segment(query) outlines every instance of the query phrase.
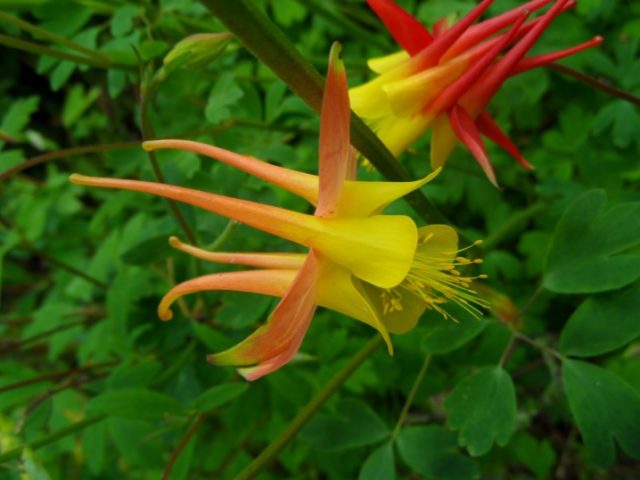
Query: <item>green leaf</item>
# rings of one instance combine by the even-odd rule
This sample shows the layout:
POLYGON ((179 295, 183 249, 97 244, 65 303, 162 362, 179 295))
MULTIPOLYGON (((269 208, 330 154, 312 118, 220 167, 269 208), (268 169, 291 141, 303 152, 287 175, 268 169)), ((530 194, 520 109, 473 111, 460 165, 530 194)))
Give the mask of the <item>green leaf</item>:
POLYGON ((91 410, 95 413, 104 413, 112 416, 143 420, 152 420, 161 418, 166 414, 171 414, 178 415, 184 413, 183 407, 173 398, 159 392, 145 389, 132 387, 109 391, 103 393, 93 398, 89 403, 91 410))
POLYGON ((361 468, 359 475, 358 480, 395 480, 395 461, 392 443, 386 443, 372 452, 366 459, 361 468))
POLYGON ((117 8, 112 16, 110 24, 111 32, 115 37, 120 37, 130 32, 133 26, 134 19, 139 15, 139 7, 132 5, 124 5, 124 6, 117 8))
POLYGON ((219 124, 227 120, 232 116, 229 107, 235 104, 244 94, 243 90, 236 84, 234 76, 230 71, 222 74, 212 89, 208 101, 205 112, 207 119, 214 124, 219 124))
POLYGON ((549 440, 539 440, 528 434, 523 432, 515 435, 508 445, 509 450, 517 462, 525 466, 535 474, 538 479, 548 479, 557 459, 556 454, 549 440))
POLYGON ((427 480, 469 480, 478 477, 477 466, 473 460, 456 451, 456 440, 454 434, 439 426, 425 426, 404 428, 398 436, 397 444, 400 456, 413 470, 421 474, 427 480))
POLYGON ((128 264, 143 266, 158 262, 166 258, 172 251, 169 244, 167 235, 160 235, 143 241, 137 245, 131 248, 121 255, 121 259, 128 264))
POLYGON ((634 312, 640 312, 640 285, 622 291, 590 298, 581 304, 569 319, 562 331, 560 339, 560 348, 562 352, 568 355, 584 357, 599 355, 614 350, 623 346, 640 336, 640 324, 634 312))
POLYGON ((38 96, 30 96, 30 97, 19 99, 13 102, 3 117, 0 126, 0 131, 7 135, 18 139, 21 137, 23 129, 28 125, 31 115, 37 111, 40 99, 38 96))
POLYGON ((487 366, 460 382, 445 401, 445 407, 448 413, 448 422, 454 429, 459 430, 458 441, 461 446, 466 446, 470 454, 474 456, 483 455, 490 451, 494 442, 502 446, 506 445, 515 427, 516 401, 515 390, 510 376, 501 366, 487 366))
POLYGON ((106 422, 102 421, 87 427, 84 431, 82 437, 83 448, 84 448, 89 469, 94 475, 99 475, 103 470, 104 463, 107 444, 107 426, 106 422))
POLYGON ((595 464, 601 467, 609 467, 615 459, 614 439, 624 451, 633 458, 640 459, 640 393, 613 374, 597 366, 579 361, 566 359, 563 363, 563 372, 564 384, 570 407, 581 433, 589 455, 595 464))
POLYGON ((487 325, 486 321, 474 317, 468 312, 457 305, 452 304, 447 306, 447 311, 456 321, 444 318, 435 312, 430 313, 424 322, 424 327, 425 333, 421 345, 423 350, 432 354, 446 354, 459 348, 474 338, 482 332, 487 325))
POLYGON ((300 432, 300 437, 314 447, 322 450, 337 451, 363 446, 378 442, 387 437, 389 432, 383 421, 364 403, 354 400, 344 400, 338 404, 334 413, 316 415, 306 427, 300 432))
POLYGON ((550 290, 560 293, 595 293, 622 288, 640 277, 640 256, 621 253, 640 243, 640 202, 624 203, 605 209, 607 194, 602 190, 591 190, 577 198, 568 208, 561 218, 556 228, 547 256, 545 267, 544 286, 550 290))
POLYGON ((97 100, 101 93, 101 88, 96 86, 86 92, 81 84, 75 84, 70 89, 65 100, 62 112, 62 121, 64 126, 68 128, 75 124, 81 117, 86 110, 97 100))
POLYGON ((616 100, 605 106, 597 115, 593 128, 594 133, 600 134, 610 127, 612 128, 612 136, 614 144, 620 148, 626 148, 640 138, 640 116, 637 112, 637 109, 629 102, 622 100, 616 100))
POLYGON ((248 389, 248 384, 244 383, 232 383, 228 384, 217 385, 207 390, 198 396, 193 402, 192 407, 201 412, 207 411, 221 406, 227 403, 245 393, 248 389))

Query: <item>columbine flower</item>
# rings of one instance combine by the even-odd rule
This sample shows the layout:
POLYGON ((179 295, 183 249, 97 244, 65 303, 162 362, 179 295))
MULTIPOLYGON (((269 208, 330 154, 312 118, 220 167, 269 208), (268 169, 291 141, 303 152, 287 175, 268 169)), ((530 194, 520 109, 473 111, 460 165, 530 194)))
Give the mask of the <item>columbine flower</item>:
POLYGON ((534 0, 496 17, 474 25, 474 21, 492 4, 494 0, 483 0, 465 17, 448 29, 444 20, 437 22, 431 32, 391 0, 366 0, 380 18, 403 51, 384 57, 370 60, 368 66, 380 76, 360 86, 350 90, 352 108, 368 122, 391 151, 397 156, 410 146, 429 126, 433 128, 431 144, 431 163, 433 168, 442 167, 459 139, 468 147, 491 182, 496 185, 495 174, 489 161, 481 136, 485 136, 506 150, 525 168, 532 168, 508 137, 504 134, 486 111, 487 104, 507 78, 549 63, 601 43, 603 38, 598 37, 578 46, 548 54, 524 58, 539 37, 556 16, 575 5, 574 0, 556 0, 545 14, 526 22, 527 16, 554 0, 534 0))
POLYGON ((426 308, 433 308, 446 315, 441 304, 451 300, 474 312, 483 304, 469 287, 472 278, 461 276, 455 267, 472 262, 458 256, 456 232, 450 226, 434 225, 420 228, 407 216, 380 214, 388 204, 427 183, 437 172, 415 182, 355 182, 355 156, 349 141, 350 112, 345 71, 339 56, 339 46, 335 45, 332 50, 321 118, 318 176, 290 170, 212 146, 184 140, 163 140, 144 142, 144 149, 174 148, 193 151, 216 159, 284 188, 316 205, 314 216, 267 205, 171 185, 133 180, 88 177, 74 174, 70 181, 83 185, 146 192, 203 208, 308 247, 307 254, 241 253, 206 252, 173 238, 169 241, 175 248, 207 260, 256 267, 261 269, 207 275, 176 285, 161 301, 158 312, 161 319, 171 319, 170 305, 180 296, 202 290, 237 290, 283 297, 266 323, 242 342, 224 352, 208 356, 214 364, 248 366, 238 371, 250 381, 282 367, 297 353, 317 305, 324 306, 369 324, 382 334, 391 354, 392 348, 388 332, 404 332, 412 328, 426 308))

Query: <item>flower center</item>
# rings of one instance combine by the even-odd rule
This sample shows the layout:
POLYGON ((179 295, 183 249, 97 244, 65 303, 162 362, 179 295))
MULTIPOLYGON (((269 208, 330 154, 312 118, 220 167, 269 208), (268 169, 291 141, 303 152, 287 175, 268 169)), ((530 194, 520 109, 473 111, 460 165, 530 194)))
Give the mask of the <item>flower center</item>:
POLYGON ((466 248, 452 252, 446 252, 438 249, 420 248, 428 246, 433 234, 422 239, 416 251, 410 271, 403 282, 396 287, 383 290, 381 294, 384 314, 403 310, 403 302, 408 294, 414 302, 416 297, 426 304, 427 308, 434 309, 444 317, 456 321, 441 305, 450 302, 455 302, 476 318, 482 316, 481 309, 490 307, 487 303, 479 297, 476 291, 472 289, 472 281, 478 279, 487 279, 486 275, 482 274, 474 276, 463 276, 457 268, 475 264, 482 264, 482 259, 468 259, 457 254, 482 243, 478 240, 466 248))

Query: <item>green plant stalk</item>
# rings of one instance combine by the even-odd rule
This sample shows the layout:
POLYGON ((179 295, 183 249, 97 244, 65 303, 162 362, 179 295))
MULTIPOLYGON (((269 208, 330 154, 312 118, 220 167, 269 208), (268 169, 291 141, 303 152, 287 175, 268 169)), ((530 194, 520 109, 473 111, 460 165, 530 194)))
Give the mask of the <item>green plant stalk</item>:
MULTIPOLYGON (((313 66, 298 51, 286 35, 262 12, 249 0, 200 0, 226 27, 247 48, 266 65, 314 110, 320 113, 324 86, 324 79, 313 66)), ((353 111, 351 117, 351 139, 354 146, 388 179, 394 181, 402 181, 413 180, 376 135, 353 111)), ((406 197, 409 204, 429 222, 450 223, 420 191, 414 191, 406 197)))
POLYGON ((88 48, 65 37, 46 30, 7 13, 0 11, 0 20, 13 25, 36 36, 67 47, 85 54, 99 61, 110 63, 110 59, 103 54, 88 48))
POLYGON ((423 381, 431 360, 431 354, 427 354, 422 364, 414 382, 403 406, 401 413, 394 429, 391 435, 391 442, 395 441, 403 426, 407 415, 413 402, 419 388, 423 381))
POLYGON ((376 335, 373 339, 366 343, 336 375, 328 382, 322 388, 293 419, 279 436, 272 442, 243 470, 233 480, 251 480, 261 471, 268 466, 319 410, 325 403, 345 382, 358 368, 368 358, 384 343, 380 335, 376 335))
MULTIPOLYGON (((140 96, 140 125, 143 141, 156 139, 155 132, 149 118, 149 104, 151 103, 157 89, 158 82, 149 79, 147 75, 143 74, 140 96)), ((185 219, 176 202, 171 199, 166 199, 174 216, 180 225, 190 243, 197 245, 197 238, 185 219)), ((165 183, 165 178, 159 165, 155 151, 146 151, 157 181, 165 183)))
POLYGON ((567 66, 555 63, 552 63, 546 67, 547 69, 573 77, 584 83, 589 85, 612 96, 620 98, 636 105, 640 105, 640 98, 626 91, 611 85, 599 79, 587 75, 577 70, 567 66))
POLYGON ((0 455, 0 464, 20 457, 20 456, 25 449, 35 450, 55 442, 60 439, 81 430, 102 420, 108 416, 104 414, 100 414, 76 423, 52 433, 42 438, 32 441, 26 443, 8 451, 0 455))
POLYGON ((543 201, 534 204, 524 210, 517 212, 503 224, 492 234, 485 239, 481 245, 482 250, 488 251, 494 248, 509 237, 511 235, 525 222, 529 220, 545 210, 548 206, 547 202, 543 201))
POLYGON ((95 58, 91 58, 74 54, 51 48, 32 42, 19 39, 8 35, 0 34, 0 45, 2 45, 36 54, 54 57, 63 60, 67 60, 78 64, 82 64, 105 69, 119 67, 123 67, 110 61, 99 60, 95 58))
POLYGON ((0 174, 0 182, 5 180, 22 171, 45 162, 72 156, 90 153, 98 153, 131 148, 140 145, 141 141, 130 141, 130 142, 96 145, 91 145, 57 150, 52 152, 36 156, 13 167, 5 171, 0 174))

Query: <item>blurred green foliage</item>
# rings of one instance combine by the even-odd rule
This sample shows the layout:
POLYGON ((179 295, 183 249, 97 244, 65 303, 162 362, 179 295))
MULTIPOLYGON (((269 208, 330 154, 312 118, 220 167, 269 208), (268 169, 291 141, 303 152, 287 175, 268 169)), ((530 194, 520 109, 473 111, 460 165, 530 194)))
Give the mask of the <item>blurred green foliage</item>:
MULTIPOLYGON (((69 172, 154 180, 152 164, 136 142, 142 138, 141 93, 145 96, 149 124, 157 136, 197 139, 303 171, 316 172, 318 116, 236 41, 208 65, 171 69, 166 76, 154 77, 166 53, 191 34, 226 30, 197 0, 52 0, 0 1, 0 53, 4 67, 0 85, 0 175, 31 160, 33 167, 0 178, 0 443, 0 479, 232 478, 256 457, 361 348, 374 332, 334 313, 319 311, 305 340, 300 360, 253 384, 245 384, 231 368, 209 366, 204 355, 231 346, 267 318, 273 299, 219 292, 185 298, 172 322, 160 323, 155 316, 156 303, 172 284, 223 268, 196 261, 171 250, 166 240, 171 234, 187 239, 179 218, 202 246, 241 251, 295 249, 286 242, 186 206, 172 211, 166 202, 135 193, 84 189, 68 184, 69 172), (26 41, 19 49, 4 38, 26 41), (12 21, 16 16, 36 29, 12 21)), ((537 70, 510 80, 489 107, 536 168, 533 173, 522 170, 501 151, 489 147, 503 190, 492 188, 465 150, 459 148, 443 173, 422 190, 469 239, 485 238, 483 271, 491 275, 486 284, 511 298, 520 316, 476 320, 460 315, 454 324, 429 311, 414 331, 394 338, 395 357, 379 350, 367 359, 258 478, 361 479, 421 478, 438 480, 484 478, 525 479, 632 479, 640 477, 640 331, 638 327, 640 240, 640 114, 636 105, 552 70, 537 70)), ((255 0, 321 73, 332 41, 342 41, 351 85, 369 78, 365 59, 391 52, 394 45, 363 1, 255 0)), ((563 14, 544 35, 535 50, 542 53, 604 34, 606 43, 562 62, 632 95, 640 95, 640 3, 631 1, 581 0, 574 11, 563 14)), ((157 161, 167 182, 301 210, 308 208, 301 200, 228 167, 186 152, 158 152, 157 161)), ((426 24, 470 10, 472 0, 399 1, 426 24)), ((427 136, 400 159, 416 178, 429 170, 427 136)), ((496 0, 492 15, 522 3, 516 0, 496 0)), ((401 202, 391 210, 417 215, 401 202)), ((378 179, 379 174, 362 170, 361 178, 378 179)))

